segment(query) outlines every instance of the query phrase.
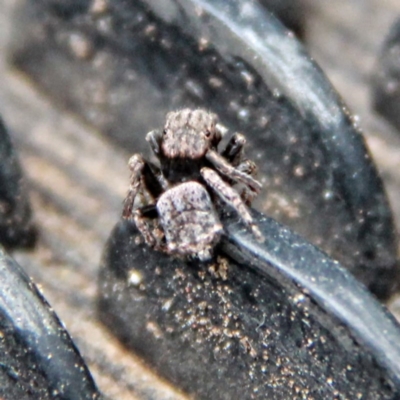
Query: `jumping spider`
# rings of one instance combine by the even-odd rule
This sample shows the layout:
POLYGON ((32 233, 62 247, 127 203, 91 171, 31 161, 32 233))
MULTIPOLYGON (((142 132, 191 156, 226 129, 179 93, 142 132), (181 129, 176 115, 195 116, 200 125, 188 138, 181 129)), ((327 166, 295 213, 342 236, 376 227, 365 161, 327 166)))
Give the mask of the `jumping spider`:
POLYGON ((217 148, 225 128, 218 124, 216 115, 201 109, 184 109, 168 113, 163 131, 156 130, 148 133, 146 138, 159 161, 160 167, 146 160, 139 154, 135 154, 128 160, 131 172, 130 187, 124 203, 123 217, 129 219, 133 218, 146 243, 156 249, 172 255, 197 257, 201 260, 211 259, 213 249, 218 242, 223 230, 217 211, 219 203, 225 203, 233 208, 259 241, 264 239, 246 206, 261 189, 261 184, 252 177, 256 169, 254 163, 244 158, 243 151, 245 140, 243 135, 236 133, 230 140, 223 151, 219 152, 217 148), (241 194, 231 186, 236 183, 242 186, 241 194))

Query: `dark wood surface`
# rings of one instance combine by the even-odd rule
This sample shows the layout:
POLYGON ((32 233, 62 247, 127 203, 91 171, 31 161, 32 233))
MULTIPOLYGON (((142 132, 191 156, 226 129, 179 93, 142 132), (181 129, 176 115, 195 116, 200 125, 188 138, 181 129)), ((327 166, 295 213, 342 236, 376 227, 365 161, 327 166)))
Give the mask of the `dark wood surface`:
MULTIPOLYGON (((37 248, 32 251, 20 251, 13 253, 16 259, 34 279, 67 327, 88 364, 100 389, 111 399, 181 399, 186 398, 155 376, 136 356, 127 352, 97 320, 95 311, 96 283, 99 262, 104 244, 121 211, 121 204, 127 188, 128 174, 126 153, 111 145, 95 131, 72 115, 58 110, 47 97, 24 76, 13 70, 7 65, 7 48, 12 41, 11 28, 13 22, 12 11, 18 0, 0 0, 0 112, 10 129, 31 189, 30 193, 35 215, 41 234, 37 248)), ((400 3, 396 0, 335 0, 331 1, 309 0, 306 33, 306 42, 311 54, 320 64, 348 105, 358 117, 369 147, 384 180, 395 217, 400 230, 400 135, 371 110, 370 79, 375 67, 379 48, 391 24, 400 12, 400 3)), ((400 318, 400 296, 396 294, 389 304, 393 312, 400 318)))

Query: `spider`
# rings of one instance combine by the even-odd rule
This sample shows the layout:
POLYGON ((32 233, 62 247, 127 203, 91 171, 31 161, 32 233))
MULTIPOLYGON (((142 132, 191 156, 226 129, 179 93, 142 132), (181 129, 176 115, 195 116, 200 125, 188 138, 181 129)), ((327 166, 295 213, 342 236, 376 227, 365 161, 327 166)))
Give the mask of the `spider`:
POLYGON ((149 132, 146 137, 154 154, 159 159, 159 166, 144 159, 141 154, 134 154, 129 161, 129 167, 131 171, 130 187, 124 202, 123 217, 127 219, 133 219, 144 240, 150 247, 172 255, 186 257, 196 257, 203 261, 211 259, 215 245, 219 242, 223 229, 217 211, 222 202, 233 208, 259 241, 263 241, 263 236, 255 224, 247 206, 261 188, 261 184, 253 178, 256 168, 253 162, 244 158, 243 149, 246 140, 243 135, 235 133, 222 151, 218 153, 218 145, 226 128, 219 124, 216 114, 200 109, 182 109, 167 114, 164 129, 149 132), (233 185, 242 185, 241 194, 233 185))

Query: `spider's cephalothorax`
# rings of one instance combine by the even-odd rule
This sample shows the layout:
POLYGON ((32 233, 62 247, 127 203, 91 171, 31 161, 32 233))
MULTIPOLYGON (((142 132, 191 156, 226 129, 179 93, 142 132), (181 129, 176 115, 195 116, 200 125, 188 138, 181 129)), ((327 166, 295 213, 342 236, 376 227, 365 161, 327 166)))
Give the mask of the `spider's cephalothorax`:
POLYGON ((254 163, 244 158, 243 151, 245 140, 244 135, 236 134, 232 137, 223 151, 219 152, 218 147, 224 128, 217 122, 217 115, 201 109, 185 109, 168 113, 163 131, 150 131, 145 137, 159 161, 160 167, 147 161, 139 154, 133 155, 128 162, 132 173, 130 189, 125 200, 123 216, 127 218, 133 218, 148 245, 170 254, 185 256, 196 256, 204 261, 211 258, 213 248, 218 241, 223 230, 214 201, 216 197, 233 208, 245 224, 250 227, 258 240, 262 240, 262 235, 255 224, 246 206, 259 191, 262 185, 252 177, 256 169, 254 163), (240 183, 243 189, 240 195, 232 185, 240 183))

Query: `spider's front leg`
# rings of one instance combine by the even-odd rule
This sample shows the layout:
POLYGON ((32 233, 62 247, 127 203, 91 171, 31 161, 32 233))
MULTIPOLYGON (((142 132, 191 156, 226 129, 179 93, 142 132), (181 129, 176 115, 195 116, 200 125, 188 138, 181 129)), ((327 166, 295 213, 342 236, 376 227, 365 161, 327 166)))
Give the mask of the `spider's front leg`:
POLYGON ((215 193, 226 203, 234 209, 236 210, 240 217, 243 221, 252 231, 257 240, 261 242, 264 241, 264 237, 261 232, 257 226, 254 222, 252 217, 244 202, 241 197, 237 192, 237 191, 230 186, 213 170, 207 167, 203 167, 201 170, 201 174, 208 186, 212 188, 215 193))
MULTIPOLYGON (((239 133, 235 133, 230 139, 226 146, 224 150, 220 152, 221 156, 225 158, 236 170, 253 177, 257 174, 257 168, 255 163, 249 159, 245 158, 244 151, 244 147, 246 143, 246 139, 243 135, 239 133)), ((246 186, 241 193, 241 197, 247 205, 250 205, 254 198, 257 194, 257 192, 246 186)))
POLYGON ((227 144, 225 148, 220 154, 234 167, 238 170, 249 175, 254 176, 257 171, 256 164, 252 161, 244 157, 244 147, 246 143, 246 139, 243 135, 239 133, 235 133, 231 138, 227 144))
POLYGON ((261 188, 261 184, 251 176, 247 173, 242 171, 241 169, 249 168, 250 170, 255 168, 255 166, 250 160, 248 164, 243 161, 240 168, 232 166, 223 156, 215 151, 210 149, 205 156, 208 161, 223 175, 234 182, 241 183, 245 185, 256 194, 260 192, 261 188))
POLYGON ((148 132, 146 136, 146 140, 149 144, 152 150, 157 157, 160 155, 160 151, 162 136, 162 132, 159 130, 155 130, 148 132))
POLYGON ((246 140, 243 134, 235 133, 230 139, 227 144, 225 148, 221 153, 224 158, 228 160, 229 163, 236 167, 242 162, 244 154, 243 150, 246 143, 246 140))

